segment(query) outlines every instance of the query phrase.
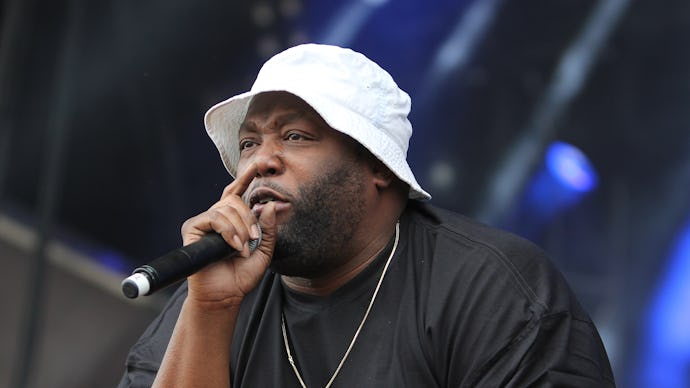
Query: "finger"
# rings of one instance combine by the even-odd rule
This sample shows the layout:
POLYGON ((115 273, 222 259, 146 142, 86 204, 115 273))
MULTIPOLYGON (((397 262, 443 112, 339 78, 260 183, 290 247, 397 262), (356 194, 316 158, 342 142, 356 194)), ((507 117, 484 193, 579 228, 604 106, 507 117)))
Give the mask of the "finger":
POLYGON ((234 181, 230 185, 226 186, 221 197, 221 200, 231 195, 236 195, 239 197, 241 197, 247 189, 255 177, 258 171, 256 164, 252 163, 248 168, 238 175, 234 181))
POLYGON ((208 222, 205 222, 204 219, 206 216, 206 212, 195 216, 188 219, 182 224, 181 231, 181 235, 183 239, 183 245, 187 245, 197 241, 203 237, 206 233, 214 231, 210 227, 208 222))
POLYGON ((209 210, 215 210, 226 209, 223 211, 227 211, 231 209, 238 212, 244 223, 250 231, 249 236, 253 241, 259 238, 259 230, 258 221, 256 216, 242 199, 233 195, 229 196, 220 200, 212 206, 209 210))
POLYGON ((273 256, 274 248, 276 243, 277 237, 276 215, 275 204, 274 202, 269 202, 263 209, 259 218, 259 223, 261 226, 261 232, 262 236, 261 243, 257 250, 264 254, 270 258, 273 256))
POLYGON ((244 247, 249 231, 248 227, 246 226, 237 212, 229 208, 224 210, 218 209, 212 209, 188 220, 184 223, 182 229, 183 241, 183 245, 188 245, 198 240, 204 235, 208 233, 213 232, 220 234, 226 242, 226 243, 239 252, 244 252, 244 247))
POLYGON ((258 222, 255 215, 249 211, 244 211, 228 205, 229 206, 221 206, 214 208, 214 211, 222 215, 229 224, 225 226, 223 230, 218 231, 228 243, 230 240, 241 243, 241 249, 238 249, 243 256, 248 257, 250 253, 249 250, 249 240, 255 240, 259 238, 258 222))

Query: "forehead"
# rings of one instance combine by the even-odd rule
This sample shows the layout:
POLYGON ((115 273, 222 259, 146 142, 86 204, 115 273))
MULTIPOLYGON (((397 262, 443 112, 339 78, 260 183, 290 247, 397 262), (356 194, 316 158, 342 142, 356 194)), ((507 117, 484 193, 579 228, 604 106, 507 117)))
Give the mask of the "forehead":
POLYGON ((249 106, 244 120, 240 126, 239 133, 256 131, 260 127, 275 128, 299 120, 309 121, 313 125, 309 127, 315 129, 321 135, 327 138, 335 139, 347 146, 357 150, 364 147, 347 135, 331 127, 326 122, 309 104, 297 96, 287 92, 278 91, 280 92, 264 92, 257 95, 253 98, 249 106))
POLYGON ((244 127, 254 121, 259 120, 271 120, 273 115, 279 114, 289 120, 302 119, 310 120, 320 125, 328 127, 323 119, 312 107, 299 97, 287 92, 265 92, 257 95, 253 98, 248 108, 242 127, 244 127))

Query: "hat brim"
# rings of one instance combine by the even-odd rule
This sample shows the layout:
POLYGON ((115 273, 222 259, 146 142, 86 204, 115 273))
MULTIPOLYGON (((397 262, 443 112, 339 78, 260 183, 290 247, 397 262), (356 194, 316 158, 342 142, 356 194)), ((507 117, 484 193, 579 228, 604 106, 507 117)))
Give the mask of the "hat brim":
POLYGON ((409 185, 408 197, 412 199, 427 200, 431 198, 430 194, 423 190, 416 180, 406 160, 406 155, 394 145, 377 129, 366 119, 327 100, 320 98, 316 93, 310 94, 304 91, 298 93, 286 88, 253 90, 234 96, 211 107, 206 113, 204 119, 205 126, 208 134, 218 149, 222 160, 227 170, 232 176, 236 177, 239 158, 239 128, 245 117, 253 97, 261 93, 282 91, 290 93, 302 99, 314 109, 326 122, 332 128, 349 136, 359 142, 388 167, 396 176, 409 185))

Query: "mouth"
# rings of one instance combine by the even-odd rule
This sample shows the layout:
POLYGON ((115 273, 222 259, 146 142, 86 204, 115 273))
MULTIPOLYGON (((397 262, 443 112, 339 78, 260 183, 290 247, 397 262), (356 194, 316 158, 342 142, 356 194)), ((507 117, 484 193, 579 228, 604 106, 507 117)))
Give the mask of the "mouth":
POLYGON ((284 203, 288 202, 286 199, 276 192, 272 190, 264 188, 259 188, 252 193, 249 198, 249 207, 253 209, 262 207, 270 202, 280 202, 284 203))

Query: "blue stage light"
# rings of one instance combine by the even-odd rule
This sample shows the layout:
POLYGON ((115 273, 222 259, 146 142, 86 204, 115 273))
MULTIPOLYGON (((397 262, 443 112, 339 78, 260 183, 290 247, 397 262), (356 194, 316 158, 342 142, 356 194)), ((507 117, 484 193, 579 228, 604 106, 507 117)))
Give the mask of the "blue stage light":
POLYGON ((593 167, 585 155, 577 148, 569 144, 562 142, 555 142, 547 149, 546 160, 546 165, 553 175, 565 188, 573 190, 577 192, 586 192, 590 191, 596 187, 598 182, 598 177, 593 167))
POLYGON ((647 322, 646 341, 644 347, 640 353, 642 357, 638 371, 639 375, 635 377, 639 387, 646 387, 650 386, 666 388, 677 388, 690 386, 690 334, 690 267, 690 220, 681 230, 671 250, 666 267, 655 296, 647 315, 647 322))
POLYGON ((597 187, 599 178, 593 166, 584 153, 574 146, 564 142, 557 141, 547 147, 543 162, 538 166, 520 198, 516 201, 513 209, 502 223, 502 226, 528 238, 537 239, 543 230, 557 215, 581 201, 586 195, 597 187))
POLYGON ((527 206, 532 216, 537 216, 545 220, 549 219, 560 211, 577 202, 587 193, 595 189, 598 183, 597 173, 585 155, 576 147, 564 142, 557 141, 551 144, 547 149, 544 162, 535 175, 527 191, 527 206))

